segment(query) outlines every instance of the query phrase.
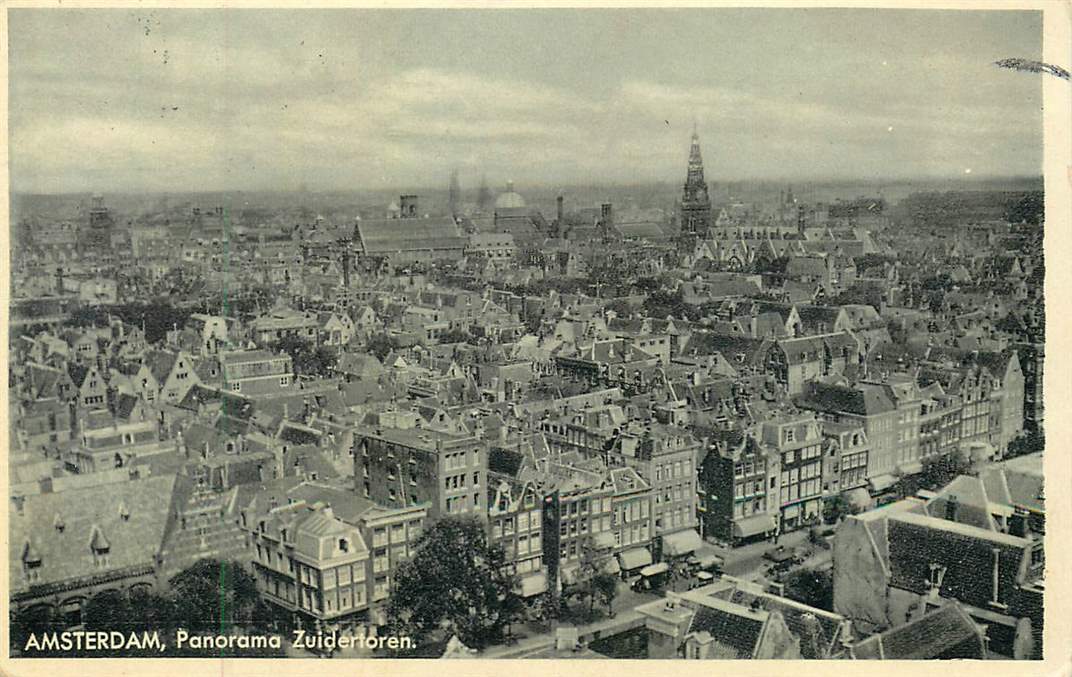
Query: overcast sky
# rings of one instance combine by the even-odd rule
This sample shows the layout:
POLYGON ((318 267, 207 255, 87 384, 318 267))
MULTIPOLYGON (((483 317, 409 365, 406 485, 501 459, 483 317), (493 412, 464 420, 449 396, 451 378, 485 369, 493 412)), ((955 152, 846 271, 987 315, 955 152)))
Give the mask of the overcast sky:
POLYGON ((709 179, 866 179, 1040 174, 1042 157, 1041 76, 997 68, 992 62, 1005 57, 1041 58, 1041 12, 722 9, 674 10, 315 10, 14 10, 10 12, 10 151, 13 189, 32 192, 168 190, 403 188, 446 184, 453 167, 471 189, 485 171, 490 183, 553 184, 683 180, 692 125, 699 129, 709 179))

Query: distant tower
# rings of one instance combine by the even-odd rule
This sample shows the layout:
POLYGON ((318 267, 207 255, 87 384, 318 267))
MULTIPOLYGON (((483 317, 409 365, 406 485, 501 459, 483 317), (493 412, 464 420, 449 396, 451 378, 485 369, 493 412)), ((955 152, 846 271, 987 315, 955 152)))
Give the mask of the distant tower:
POLYGON ((478 194, 477 203, 478 210, 482 212, 487 212, 493 207, 493 198, 490 190, 487 184, 486 176, 482 176, 481 182, 478 194))
POLYGON ((111 232, 114 225, 113 219, 108 208, 104 206, 102 194, 93 194, 92 199, 92 205, 89 212, 89 220, 87 232, 80 236, 80 244, 84 250, 106 251, 111 248, 111 232))
POLYGON ((451 175, 449 189, 449 196, 448 198, 450 215, 455 219, 459 216, 461 201, 461 192, 457 170, 454 170, 451 175))
POLYGON ((681 204, 681 230, 683 234, 707 235, 711 221, 711 203, 707 186, 705 182, 703 164, 698 135, 694 127, 689 157, 687 177, 684 186, 681 204))

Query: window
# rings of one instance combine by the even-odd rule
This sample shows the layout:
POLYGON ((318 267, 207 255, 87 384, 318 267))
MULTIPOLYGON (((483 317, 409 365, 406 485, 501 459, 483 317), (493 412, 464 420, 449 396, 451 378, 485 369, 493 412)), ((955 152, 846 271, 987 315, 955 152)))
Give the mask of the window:
POLYGON ((1037 568, 1044 565, 1044 551, 1043 547, 1039 546, 1032 549, 1031 554, 1031 559, 1030 564, 1032 568, 1037 568))
POLYGON ((290 380, 290 376, 281 376, 279 382, 280 382, 280 386, 284 387, 289 385, 290 380))

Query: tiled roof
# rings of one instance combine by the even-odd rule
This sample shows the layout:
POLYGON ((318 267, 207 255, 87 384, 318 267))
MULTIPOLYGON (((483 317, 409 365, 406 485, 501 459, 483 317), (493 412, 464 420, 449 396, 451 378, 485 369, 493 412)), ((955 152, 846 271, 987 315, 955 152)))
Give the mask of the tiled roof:
POLYGON ((948 604, 906 624, 871 637, 857 644, 853 650, 854 658, 861 659, 908 660, 941 659, 981 659, 986 657, 985 644, 982 632, 960 606, 954 602, 948 604))
POLYGON ((869 416, 895 411, 895 405, 881 387, 863 383, 854 388, 845 386, 813 382, 809 383, 805 391, 798 400, 799 405, 806 408, 824 412, 848 413, 863 416, 869 416))
POLYGON ((169 351, 153 350, 146 354, 145 359, 145 363, 149 368, 157 382, 162 385, 171 372, 174 364, 178 357, 178 353, 169 351))
POLYGON ((1011 589, 1019 584, 1024 557, 1031 541, 1001 533, 932 517, 910 513, 901 513, 888 518, 887 537, 892 586, 920 594, 928 592, 932 563, 946 567, 940 594, 976 606, 987 607, 993 595, 992 571, 994 563, 994 549, 999 550, 998 563, 999 599, 1008 602, 1011 589))
POLYGON ((523 454, 510 450, 499 448, 493 448, 489 450, 488 461, 488 471, 493 472, 511 477, 517 477, 518 473, 524 462, 524 458, 523 454))
POLYGON ((696 610, 686 634, 694 634, 709 633, 717 648, 708 658, 750 659, 754 657, 769 613, 759 610, 753 610, 715 598, 711 598, 696 610))
POLYGON ((29 543, 41 559, 39 585, 59 583, 91 574, 138 566, 151 566, 162 545, 169 518, 169 508, 176 481, 175 474, 24 497, 22 510, 11 509, 10 515, 9 558, 12 590, 18 592, 29 587, 23 571, 23 553, 29 543), (107 564, 102 566, 96 563, 91 545, 96 542, 98 546, 108 543, 107 564))
POLYGON ((801 639, 809 637, 813 629, 809 626, 813 625, 818 630, 819 648, 819 655, 811 655, 814 645, 805 641, 801 642, 802 657, 807 659, 828 658, 836 643, 840 631, 842 616, 796 602, 787 598, 766 594, 754 594, 738 587, 728 600, 745 608, 756 602, 766 611, 779 611, 791 633, 801 639))

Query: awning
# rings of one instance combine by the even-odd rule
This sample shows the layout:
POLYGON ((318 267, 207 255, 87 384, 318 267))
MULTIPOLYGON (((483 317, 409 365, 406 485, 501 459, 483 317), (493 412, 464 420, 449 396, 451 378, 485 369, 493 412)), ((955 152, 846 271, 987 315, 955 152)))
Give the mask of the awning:
POLYGON ((539 572, 521 578, 521 596, 527 598, 544 593, 548 588, 548 584, 546 576, 543 572, 539 572))
POLYGON ((602 568, 604 573, 614 575, 620 574, 621 569, 618 561, 616 558, 610 557, 605 560, 602 568))
POLYGON ((607 531, 596 534, 593 539, 594 545, 597 549, 610 549, 614 547, 614 539, 611 533, 607 531))
POLYGON ((664 562, 660 562, 645 567, 639 572, 641 576, 648 577, 668 572, 669 570, 669 565, 664 562))
POLYGON ((782 512, 784 519, 792 519, 798 517, 800 512, 800 504, 793 504, 782 509, 782 512))
POLYGON ((703 546, 702 540, 695 530, 691 529, 667 535, 663 537, 663 544, 664 552, 671 556, 679 556, 688 554, 703 546))
POLYGON ((773 517, 770 514, 764 513, 750 516, 734 521, 733 526, 733 536, 736 538, 746 538, 760 534, 771 532, 776 530, 777 526, 773 517))
POLYGON ((891 474, 882 474, 869 479, 869 483, 873 492, 880 492, 884 491, 892 486, 897 482, 897 478, 891 474))
POLYGON ((634 548, 618 554, 618 558, 622 569, 629 571, 647 566, 652 563, 652 557, 650 552, 645 548, 634 548))

